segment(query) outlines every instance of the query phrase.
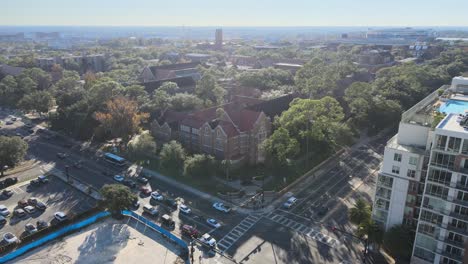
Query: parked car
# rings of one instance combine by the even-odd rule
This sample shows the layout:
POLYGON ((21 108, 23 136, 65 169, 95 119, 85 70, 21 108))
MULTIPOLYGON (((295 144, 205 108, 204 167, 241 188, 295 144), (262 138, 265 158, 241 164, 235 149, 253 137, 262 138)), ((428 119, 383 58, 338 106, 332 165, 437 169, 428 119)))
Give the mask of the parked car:
POLYGON ((47 209, 47 205, 41 201, 39 199, 35 205, 35 206, 38 210, 42 210, 42 211, 47 209))
POLYGON ((187 206, 184 204, 180 204, 179 206, 179 210, 180 212, 185 214, 189 214, 191 213, 191 209, 187 206))
POLYGON ((26 216, 26 214, 24 210, 20 208, 16 209, 15 208, 13 215, 14 213, 14 216, 21 218, 25 216, 26 216))
POLYGON ((131 188, 135 188, 137 187, 136 183, 131 180, 127 179, 125 179, 124 181, 123 179, 123 184, 128 187, 131 188))
POLYGON ((6 224, 7 221, 5 217, 4 216, 0 216, 0 225, 2 225, 6 224))
POLYGON ((217 228, 221 227, 221 224, 216 220, 212 218, 208 218, 206 221, 208 225, 212 227, 217 228))
POLYGON ((159 192, 155 191, 153 192, 151 192, 151 199, 157 200, 158 201, 162 201, 164 199, 163 195, 159 194, 159 192))
POLYGON ((24 206, 24 211, 28 213, 28 214, 32 214, 36 212, 36 208, 33 206, 29 205, 25 207, 24 206))
POLYGON ((283 205, 284 208, 289 209, 299 200, 295 197, 293 196, 289 198, 283 205))
POLYGON ((167 198, 166 200, 165 198, 165 204, 169 207, 173 209, 177 209, 178 207, 177 201, 171 198, 167 198))
POLYGON ((41 176, 37 176, 39 177, 37 178, 39 182, 44 184, 49 182, 49 181, 48 177, 44 175, 39 175, 41 176))
POLYGON ((29 197, 27 201, 28 203, 28 204, 33 206, 37 204, 38 200, 36 197, 30 197, 30 199, 29 197))
POLYGON ((145 196, 150 195, 152 191, 151 187, 149 186, 142 186, 140 189, 141 194, 145 196))
POLYGON ((194 238, 198 238, 199 236, 200 235, 198 230, 192 226, 188 225, 183 225, 181 230, 182 234, 187 236, 190 237, 194 238))
POLYGON ((40 181, 37 179, 33 179, 32 181, 31 179, 29 186, 34 187, 35 186, 39 186, 40 185, 40 181))
POLYGON ((149 204, 147 204, 143 206, 143 211, 146 213, 150 214, 152 216, 156 216, 158 214, 158 210, 154 207, 149 204))
POLYGON ((175 223, 169 215, 165 214, 161 217, 161 220, 162 224, 167 226, 172 229, 175 227, 175 223))
POLYGON ((2 194, 3 197, 7 197, 7 198, 12 196, 14 194, 13 191, 9 190, 10 189, 7 189, 3 190, 1 194, 2 194))
POLYGON ((3 236, 4 241, 8 243, 9 244, 16 243, 18 240, 16 236, 9 232, 7 234, 6 232, 3 236))
POLYGON ((29 223, 25 225, 25 230, 28 234, 32 234, 37 232, 38 230, 34 224, 30 223, 29 223))
POLYGON ((4 205, 0 205, 0 215, 5 217, 11 214, 10 213, 10 212, 8 208, 4 205))
POLYGON ((140 176, 138 178, 137 176, 137 181, 143 184, 147 184, 148 183, 148 179, 144 177, 140 176))
POLYGON ((215 202, 213 205, 213 207, 217 210, 227 213, 229 213, 231 210, 232 209, 228 206, 224 205, 224 204, 219 202, 215 202))
POLYGON ((13 121, 9 120, 10 121, 6 121, 5 124, 8 125, 12 125, 15 123, 13 121))
POLYGON ((115 181, 119 182, 123 182, 124 181, 124 177, 120 175, 116 175, 113 177, 115 181))
POLYGON ((56 219, 60 222, 62 222, 68 219, 67 215, 63 212, 59 211, 59 212, 54 213, 54 218, 56 219))
POLYGON ((18 201, 17 205, 19 206, 17 207, 23 208, 29 205, 28 204, 28 203, 26 199, 21 199, 23 200, 18 201))
POLYGON ((38 220, 36 224, 37 224, 37 229, 41 230, 42 229, 49 227, 49 223, 43 220, 38 220))
POLYGON ((216 240, 207 233, 206 233, 199 239, 202 244, 210 248, 216 248, 216 240))
POLYGON ((76 162, 73 164, 73 167, 78 168, 76 169, 81 169, 83 167, 83 163, 81 160, 76 162))
POLYGON ((10 177, 12 178, 7 178, 4 180, 4 184, 6 188, 7 187, 15 184, 18 182, 18 178, 16 177, 10 177))

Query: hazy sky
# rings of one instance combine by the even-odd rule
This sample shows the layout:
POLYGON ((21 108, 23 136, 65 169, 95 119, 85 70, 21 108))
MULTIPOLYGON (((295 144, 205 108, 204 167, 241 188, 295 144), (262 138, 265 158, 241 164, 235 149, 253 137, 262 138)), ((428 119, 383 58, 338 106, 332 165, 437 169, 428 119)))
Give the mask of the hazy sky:
POLYGON ((101 25, 188 26, 468 26, 468 0, 288 0, 0 0, 0 25, 101 25))

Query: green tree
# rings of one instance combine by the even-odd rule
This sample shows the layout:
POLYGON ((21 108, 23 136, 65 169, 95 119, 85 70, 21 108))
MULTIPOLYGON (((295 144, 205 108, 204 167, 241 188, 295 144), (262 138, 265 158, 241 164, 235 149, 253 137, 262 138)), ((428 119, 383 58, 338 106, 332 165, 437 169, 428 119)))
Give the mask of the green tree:
POLYGON ((408 260, 410 259, 413 247, 414 236, 412 231, 407 227, 403 225, 396 225, 389 229, 384 235, 383 240, 383 244, 385 248, 389 253, 393 257, 400 260, 408 260))
POLYGON ((257 71, 247 71, 242 73, 238 76, 238 80, 243 86, 252 87, 263 89, 277 89, 279 86, 293 83, 293 78, 291 74, 287 71, 279 69, 275 69, 270 67, 271 68, 261 69, 257 71))
POLYGON ((110 211, 114 214, 120 214, 122 210, 130 209, 133 202, 137 197, 128 187, 121 184, 109 184, 103 186, 100 191, 103 199, 101 202, 101 206, 102 206, 110 211))
POLYGON ((12 76, 5 76, 0 82, 0 101, 2 105, 13 106, 16 104, 16 100, 17 96, 15 94, 17 90, 18 85, 14 77, 12 76))
MULTIPOLYGON (((0 168, 3 168, 6 164, 6 166, 13 167, 23 160, 25 156, 28 149, 28 144, 24 140, 19 137, 10 137, 0 136, 0 168)), ((3 170, 1 170, 2 175, 3 177, 3 170)))
POLYGON ((167 93, 172 95, 179 92, 180 90, 180 89, 177 84, 178 83, 172 82, 165 82, 157 89, 160 90, 165 91, 167 93))
POLYGON ((185 159, 186 159, 186 154, 184 149, 181 144, 173 140, 164 144, 162 147, 160 154, 160 165, 163 169, 171 171, 176 171, 183 167, 185 159))
POLYGON ((21 75, 29 77, 37 84, 37 88, 40 90, 44 90, 49 88, 51 84, 52 80, 51 79, 51 75, 43 70, 39 68, 33 68, 23 71, 21 75))
POLYGON ((203 75, 199 82, 197 84, 195 90, 195 94, 200 98, 205 101, 205 105, 209 106, 216 104, 221 104, 226 93, 225 89, 218 85, 214 73, 210 71, 206 71, 203 75))
POLYGON ((50 93, 46 91, 34 91, 34 92, 27 94, 20 100, 18 104, 21 109, 28 111, 35 111, 41 114, 43 113, 47 113, 54 105, 54 99, 50 93))
POLYGON ((280 127, 267 139, 263 142, 262 146, 268 158, 272 165, 277 165, 282 166, 286 165, 288 159, 294 159, 298 154, 300 150, 299 143, 296 139, 290 137, 288 130, 282 127, 280 127))
POLYGON ((139 135, 133 139, 128 143, 128 153, 137 160, 146 159, 144 158, 152 157, 156 155, 157 147, 156 142, 152 136, 148 133, 144 133, 139 135))
POLYGON ((368 222, 371 218, 371 210, 370 206, 367 202, 362 199, 358 199, 355 204, 353 208, 351 208, 349 214, 349 218, 351 222, 357 225, 368 222))
POLYGON ((189 157, 184 161, 184 175, 188 177, 190 176, 195 178, 199 178, 208 177, 212 176, 216 170, 215 166, 216 164, 214 159, 212 156, 203 154, 196 154, 189 157))
POLYGON ((170 103, 171 107, 170 108, 175 111, 191 111, 199 109, 203 107, 203 102, 201 99, 194 95, 186 93, 178 93, 173 96, 170 97, 170 103))

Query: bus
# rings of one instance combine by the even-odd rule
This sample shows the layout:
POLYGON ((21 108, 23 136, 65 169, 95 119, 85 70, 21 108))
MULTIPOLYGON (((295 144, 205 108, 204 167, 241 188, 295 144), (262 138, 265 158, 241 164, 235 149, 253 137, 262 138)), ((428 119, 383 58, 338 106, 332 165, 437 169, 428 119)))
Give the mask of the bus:
POLYGON ((125 159, 114 154, 110 153, 105 153, 104 156, 104 158, 106 161, 119 166, 124 166, 125 164, 125 159))

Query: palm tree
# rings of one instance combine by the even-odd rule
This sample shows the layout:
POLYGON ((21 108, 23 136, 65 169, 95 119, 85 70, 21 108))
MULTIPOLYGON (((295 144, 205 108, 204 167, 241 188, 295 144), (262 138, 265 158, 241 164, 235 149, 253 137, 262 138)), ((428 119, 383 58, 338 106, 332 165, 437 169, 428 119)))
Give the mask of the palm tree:
POLYGON ((350 209, 349 216, 351 222, 357 225, 359 225, 370 220, 371 216, 371 210, 370 206, 367 202, 362 199, 358 199, 355 204, 353 208, 350 209))

